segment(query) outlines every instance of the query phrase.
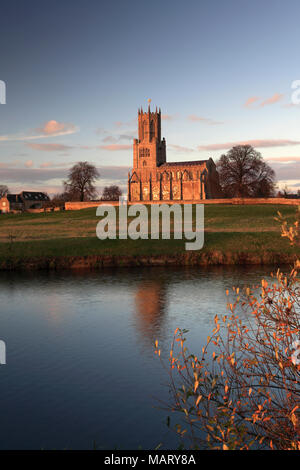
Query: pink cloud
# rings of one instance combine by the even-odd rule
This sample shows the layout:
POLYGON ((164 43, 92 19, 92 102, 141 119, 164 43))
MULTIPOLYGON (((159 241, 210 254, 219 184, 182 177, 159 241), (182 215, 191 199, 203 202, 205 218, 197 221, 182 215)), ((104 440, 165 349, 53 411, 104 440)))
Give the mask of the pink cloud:
POLYGON ((13 141, 28 141, 37 139, 41 139, 58 136, 67 135, 73 134, 79 130, 79 128, 73 124, 64 123, 60 123, 54 120, 50 120, 45 123, 43 127, 35 129, 34 134, 33 132, 25 134, 25 133, 21 134, 5 135, 0 136, 0 142, 13 141))
POLYGON ((279 93, 275 93, 273 96, 263 101, 260 105, 260 107, 263 107, 267 105, 274 104, 278 102, 282 99, 284 95, 279 93))
POLYGON ((169 120, 169 121, 174 119, 175 117, 174 115, 162 114, 161 117, 162 120, 169 120))
POLYGON ((67 162, 62 163, 50 162, 44 162, 38 167, 42 169, 51 168, 69 168, 69 167, 74 164, 72 162, 66 163, 67 162))
POLYGON ((254 147, 262 148, 275 147, 282 147, 292 145, 300 145, 300 141, 286 140, 282 139, 275 140, 277 139, 269 139, 261 140, 250 140, 246 141, 230 142, 217 144, 213 144, 201 146, 197 146, 198 150, 220 150, 229 149, 235 146, 240 145, 250 145, 254 147))
POLYGON ((108 145, 102 145, 97 147, 104 150, 114 151, 127 150, 132 149, 132 145, 127 145, 115 144, 112 144, 108 145))
POLYGON ((256 96, 251 96, 253 97, 249 97, 247 101, 245 102, 244 107, 250 107, 259 100, 260 100, 260 98, 256 96))
POLYGON ((27 146, 35 150, 44 151, 61 151, 70 149, 73 147, 67 145, 52 143, 43 144, 35 143, 26 143, 26 147, 27 146))
POLYGON ((296 157, 282 156, 284 157, 265 157, 265 161, 266 160, 276 163, 295 162, 300 162, 300 156, 296 157))
POLYGON ((205 123, 211 125, 218 125, 223 124, 223 122, 217 121, 211 120, 213 119, 198 116, 193 114, 188 116, 188 120, 192 121, 193 122, 200 122, 205 123))
POLYGON ((74 124, 66 123, 59 122, 55 120, 50 120, 45 123, 43 127, 41 128, 36 129, 38 133, 39 132, 46 136, 53 136, 64 135, 73 134, 77 129, 75 125, 74 124))

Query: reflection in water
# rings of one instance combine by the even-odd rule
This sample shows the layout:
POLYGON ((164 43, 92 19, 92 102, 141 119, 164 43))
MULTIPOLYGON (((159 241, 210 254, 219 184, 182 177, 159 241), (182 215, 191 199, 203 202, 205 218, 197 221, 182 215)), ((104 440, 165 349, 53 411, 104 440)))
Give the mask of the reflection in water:
POLYGON ((165 284, 162 279, 161 281, 153 280, 147 280, 139 283, 135 296, 135 300, 137 321, 137 326, 144 337, 149 339, 153 343, 156 339, 155 335, 162 329, 162 325, 166 308, 167 293, 165 284))
POLYGON ((1 423, 0 430, 0 448, 51 449, 55 448, 90 449, 94 441, 101 447, 108 449, 135 449, 139 447, 152 449, 162 441, 164 449, 178 449, 177 437, 171 433, 166 436, 165 411, 160 409, 156 397, 162 402, 169 399, 166 374, 153 352, 154 339, 159 339, 163 355, 167 354, 176 327, 189 329, 187 342, 192 352, 197 352, 212 330, 214 314, 225 315, 227 298, 224 290, 234 286, 252 285, 272 271, 271 267, 240 267, 188 268, 111 269, 92 273, 0 273, 0 338, 7 343, 7 365, 0 368, 1 423))

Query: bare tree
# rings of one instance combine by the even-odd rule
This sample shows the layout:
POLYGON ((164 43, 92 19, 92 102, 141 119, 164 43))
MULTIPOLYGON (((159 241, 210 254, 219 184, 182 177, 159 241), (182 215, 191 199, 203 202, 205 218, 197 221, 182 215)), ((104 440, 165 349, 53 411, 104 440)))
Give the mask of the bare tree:
POLYGON ((274 194, 275 182, 275 174, 271 167, 263 160, 261 154, 255 150, 251 145, 240 145, 232 148, 226 155, 222 155, 220 159, 217 163, 217 167, 220 179, 220 183, 224 192, 227 197, 269 197, 274 194))
POLYGON ((118 185, 112 185, 110 186, 106 186, 103 191, 102 195, 101 200, 108 201, 118 201, 120 196, 122 195, 122 192, 118 185))
POLYGON ((0 185, 0 198, 6 196, 10 192, 7 186, 5 185, 0 185))
POLYGON ((67 181, 64 181, 64 189, 68 196, 69 200, 77 200, 81 201, 93 199, 97 196, 97 192, 94 183, 100 176, 99 172, 95 166, 86 162, 79 162, 70 169, 67 181))

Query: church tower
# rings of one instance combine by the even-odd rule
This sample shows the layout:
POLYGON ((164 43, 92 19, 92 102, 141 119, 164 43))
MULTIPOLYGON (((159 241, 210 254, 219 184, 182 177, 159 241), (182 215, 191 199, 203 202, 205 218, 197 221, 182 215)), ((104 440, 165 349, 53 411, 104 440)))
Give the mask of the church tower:
POLYGON ((138 110, 138 139, 134 139, 133 148, 133 167, 137 169, 146 170, 152 170, 157 167, 166 162, 166 142, 164 138, 161 141, 161 110, 153 112, 151 112, 149 104, 147 113, 142 111, 144 109, 138 110))
POLYGON ((161 138, 161 110, 153 112, 151 112, 149 103, 148 111, 144 112, 143 109, 138 110, 138 139, 134 139, 133 144, 133 167, 128 176, 128 202, 141 201, 178 201, 187 201, 195 203, 199 200, 222 197, 222 191, 219 182, 219 178, 215 163, 212 159, 194 161, 174 162, 166 162, 166 140, 161 138))

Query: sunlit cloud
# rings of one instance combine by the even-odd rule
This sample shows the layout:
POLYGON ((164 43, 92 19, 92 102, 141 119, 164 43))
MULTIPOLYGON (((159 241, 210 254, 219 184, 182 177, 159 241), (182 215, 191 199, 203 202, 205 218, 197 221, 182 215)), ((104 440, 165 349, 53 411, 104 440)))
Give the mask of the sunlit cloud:
POLYGON ((104 150, 115 151, 119 151, 132 149, 132 145, 113 144, 112 144, 108 145, 101 145, 96 148, 99 148, 104 150))
POLYGON ((188 120, 194 122, 199 122, 210 125, 217 125, 224 124, 223 122, 219 121, 212 120, 212 119, 199 116, 193 114, 188 116, 188 120))
POLYGON ((247 99, 243 106, 247 108, 254 108, 263 107, 277 103, 283 99, 284 95, 284 94, 279 93, 275 93, 272 96, 263 100, 260 97, 256 96, 252 96, 247 99))
POLYGON ((75 133, 78 129, 74 124, 66 123, 59 122, 55 120, 50 120, 45 123, 43 127, 39 128, 35 130, 45 136, 52 136, 67 135, 75 133))
POLYGON ((79 127, 74 125, 75 124, 60 123, 54 120, 50 120, 45 123, 42 127, 35 129, 35 133, 29 134, 31 135, 25 134, 16 134, 0 136, 0 142, 13 141, 25 141, 52 137, 70 135, 79 131, 79 127))
POLYGON ((260 107, 264 107, 268 105, 274 104, 280 101, 284 96, 284 95, 279 93, 275 93, 273 96, 263 101, 260 105, 260 107))
POLYGON ((177 115, 162 114, 161 117, 162 120, 170 121, 176 119, 177 117, 177 115))
POLYGON ((72 148, 74 148, 73 147, 66 145, 54 143, 48 143, 44 144, 36 143, 26 143, 26 146, 31 148, 32 149, 41 151, 45 151, 49 152, 56 151, 54 152, 68 150, 72 148))
POLYGON ((213 151, 229 149, 235 146, 242 145, 250 145, 254 147, 260 148, 283 147, 293 145, 300 145, 300 141, 289 140, 279 139, 265 139, 259 140, 251 140, 231 142, 222 143, 216 144, 202 145, 197 147, 199 151, 204 150, 213 151))
POLYGON ((244 104, 244 107, 250 107, 255 103, 260 100, 260 98, 256 96, 252 96, 251 98, 250 96, 244 104))
POLYGON ((265 157, 265 160, 267 160, 271 162, 285 163, 288 162, 300 162, 300 156, 293 157, 291 156, 284 156, 282 157, 265 157))
POLYGON ((61 163, 53 162, 49 161, 51 162, 45 162, 41 164, 40 164, 39 168, 70 168, 74 163, 70 162, 66 163, 67 162, 61 163))

